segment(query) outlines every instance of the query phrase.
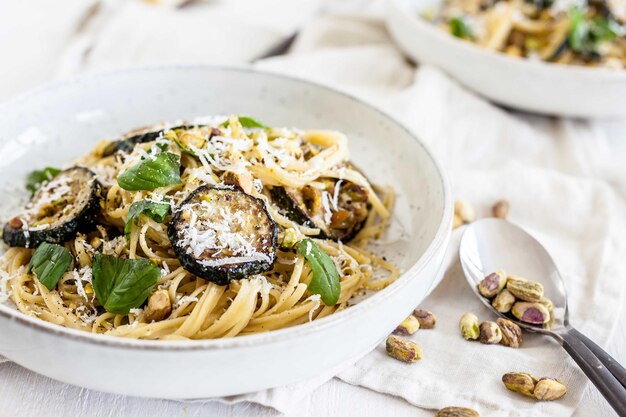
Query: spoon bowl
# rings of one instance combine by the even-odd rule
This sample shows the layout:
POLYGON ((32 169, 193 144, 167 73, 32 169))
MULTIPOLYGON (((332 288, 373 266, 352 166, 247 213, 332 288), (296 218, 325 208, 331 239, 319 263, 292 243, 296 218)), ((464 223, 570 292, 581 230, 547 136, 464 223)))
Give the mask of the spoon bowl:
POLYGON ((488 218, 477 221, 468 226, 464 233, 460 247, 460 260, 466 278, 470 286, 481 301, 499 315, 515 322, 526 330, 538 332, 554 332, 569 326, 566 289, 561 275, 554 261, 546 249, 521 227, 501 219, 488 218), (504 270, 509 276, 516 275, 542 284, 544 288, 544 296, 550 299, 554 304, 550 328, 522 322, 509 315, 500 313, 493 309, 490 300, 482 296, 478 290, 478 284, 486 275, 499 270, 504 270))
POLYGON ((555 263, 545 248, 535 239, 520 227, 501 219, 490 218, 477 221, 467 226, 461 241, 459 255, 463 270, 469 285, 480 300, 495 313, 516 323, 523 329, 548 335, 557 340, 594 384, 619 416, 626 417, 626 370, 604 350, 570 325, 569 321, 566 289, 562 278, 555 263), (544 288, 544 295, 554 303, 551 322, 547 325, 542 326, 525 323, 511 316, 497 312, 493 307, 490 300, 482 296, 478 290, 478 284, 485 276, 499 270, 504 270, 509 276, 516 275, 542 284, 544 288))

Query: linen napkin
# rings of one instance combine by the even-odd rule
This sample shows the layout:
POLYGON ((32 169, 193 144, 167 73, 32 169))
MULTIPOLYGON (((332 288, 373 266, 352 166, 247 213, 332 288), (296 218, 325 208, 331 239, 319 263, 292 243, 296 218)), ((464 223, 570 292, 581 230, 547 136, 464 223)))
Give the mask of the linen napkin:
MULTIPOLYGON (((609 154, 610 144, 600 125, 578 121, 554 120, 508 113, 471 94, 436 69, 423 66, 413 73, 396 49, 390 44, 385 31, 375 19, 344 16, 327 18, 314 23, 301 36, 290 56, 273 59, 260 65, 267 69, 290 72, 329 83, 371 100, 407 124, 428 143, 447 168, 455 197, 469 199, 479 210, 479 215, 487 215, 491 204, 502 197, 509 200, 512 208, 510 219, 524 226, 546 246, 561 269, 568 289, 572 322, 601 344, 606 343, 614 325, 623 287, 624 268, 620 261, 626 250, 619 238, 626 229, 620 214, 624 209, 624 175, 617 156, 609 154)), ((452 404, 471 406, 491 416, 567 416, 573 413, 585 389, 586 378, 564 351, 554 342, 537 335, 525 335, 524 348, 516 349, 465 342, 459 335, 458 320, 465 311, 472 311, 482 319, 495 319, 467 287, 458 263, 451 264, 441 285, 420 305, 433 311, 440 317, 437 329, 420 331, 412 337, 424 349, 424 359, 410 366, 388 359, 382 346, 337 376, 344 381, 403 398, 418 407, 435 409, 452 404), (540 403, 507 392, 500 381, 501 374, 510 371, 528 371, 538 376, 556 377, 568 385, 568 395, 558 402, 540 403)))
MULTIPOLYGON (((289 55, 259 62, 258 67, 323 82, 369 100, 402 121, 427 143, 447 168, 455 197, 470 200, 481 216, 487 215, 490 205, 498 198, 507 198, 512 205, 510 219, 527 228, 547 247, 560 267, 568 288, 572 323, 602 345, 610 337, 623 288, 625 269, 620 261, 626 254, 626 248, 618 239, 626 230, 621 214, 626 210, 626 181, 619 160, 626 156, 626 148, 610 139, 611 124, 552 119, 507 112, 470 93, 436 69, 428 67, 413 68, 391 42, 380 18, 380 3, 373 2, 370 13, 330 16, 305 25, 289 55)), ((420 331, 412 337, 424 350, 424 359, 413 365, 404 365, 386 356, 382 345, 354 364, 347 363, 314 380, 253 394, 220 399, 226 403, 255 402, 288 413, 296 410, 300 400, 336 373, 345 382, 399 397, 423 409, 433 409, 448 405, 467 405, 491 416, 570 416, 577 405, 587 382, 584 376, 557 344, 535 335, 526 335, 522 349, 483 345, 463 341, 456 326, 463 312, 472 311, 482 319, 495 319, 469 291, 456 260, 456 247, 451 244, 447 271, 442 283, 421 305, 438 315, 437 329, 420 331), (502 373, 515 370, 559 378, 569 387, 568 395, 557 402, 539 404, 506 391, 499 380, 502 373)), ((66 56, 59 74, 107 65, 107 53, 88 53, 86 48, 78 61, 66 56)), ((169 61, 148 47, 141 56, 125 51, 116 56, 114 66, 145 62, 169 61)), ((131 34, 132 41, 116 47, 142 49, 155 25, 147 25, 145 31, 131 34)), ((200 57, 202 62, 212 62, 208 52, 213 44, 226 42, 222 39, 210 40, 202 52, 187 51, 188 61, 200 57)), ((108 50, 100 31, 94 31, 85 42, 102 51, 108 50)), ((102 24, 114 33, 125 26, 114 19, 133 20, 123 13, 102 24)), ((244 45, 237 45, 243 55, 244 45)))

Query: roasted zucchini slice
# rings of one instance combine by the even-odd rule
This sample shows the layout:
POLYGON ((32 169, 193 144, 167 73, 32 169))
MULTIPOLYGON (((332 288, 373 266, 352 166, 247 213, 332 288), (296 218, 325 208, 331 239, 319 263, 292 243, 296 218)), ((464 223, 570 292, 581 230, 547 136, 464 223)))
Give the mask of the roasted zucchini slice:
POLYGON ((280 187, 273 187, 270 192, 273 200, 283 211, 289 219, 304 226, 321 229, 320 237, 347 242, 355 237, 362 228, 369 214, 368 191, 363 187, 351 182, 337 180, 328 178, 321 181, 321 186, 307 185, 299 189, 280 187))
POLYGON ((101 186, 96 178, 96 174, 84 167, 74 167, 61 172, 53 179, 41 187, 35 194, 25 208, 24 212, 8 221, 5 225, 3 231, 3 240, 10 246, 30 247, 34 248, 43 242, 56 243, 61 243, 72 239, 78 231, 88 230, 93 224, 94 217, 101 210, 101 186))
POLYGON ((262 200, 253 197, 234 187, 219 187, 201 186, 192 192, 178 207, 168 227, 168 236, 176 255, 186 270, 202 278, 220 285, 226 285, 232 280, 240 279, 269 270, 273 267, 276 254, 277 232, 276 224, 271 218, 262 200))
MULTIPOLYGON (((151 142, 156 140, 170 131, 182 131, 200 128, 204 128, 206 125, 181 125, 175 127, 155 130, 150 128, 135 130, 127 134, 123 138, 108 144, 103 151, 103 157, 109 156, 118 151, 126 153, 131 153, 137 144, 151 142)), ((220 134, 219 129, 212 129, 210 133, 211 135, 220 134)), ((177 141, 177 143, 182 144, 177 141)))

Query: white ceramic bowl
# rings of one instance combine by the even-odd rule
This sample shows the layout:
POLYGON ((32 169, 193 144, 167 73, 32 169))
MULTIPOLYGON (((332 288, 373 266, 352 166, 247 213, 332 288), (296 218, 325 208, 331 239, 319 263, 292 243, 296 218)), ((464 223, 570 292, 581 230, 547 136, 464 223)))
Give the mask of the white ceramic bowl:
POLYGON ((560 65, 511 57, 501 53, 487 50, 469 42, 458 39, 420 17, 420 12, 427 10, 437 10, 441 0, 388 0, 387 26, 392 36, 405 53, 418 62, 437 66, 469 88, 495 102, 509 107, 543 114, 590 118, 626 117, 626 70, 613 70, 609 69, 560 65))
POLYGON ((113 137, 129 129, 166 120, 186 119, 211 114, 243 114, 252 115, 272 125, 337 129, 348 134, 354 159, 374 181, 393 185, 399 193, 395 224, 402 223, 405 235, 380 249, 406 272, 396 282, 353 307, 327 318, 295 327, 261 334, 220 340, 181 341, 151 341, 116 338, 71 330, 23 315, 7 304, 0 304, 0 353, 27 368, 58 380, 97 390, 139 396, 184 399, 239 394, 278 386, 311 377, 372 349, 420 302, 435 283, 451 229, 452 207, 449 190, 440 168, 424 145, 402 126, 382 112, 354 98, 315 84, 281 76, 244 69, 204 67, 167 67, 137 69, 83 76, 30 93, 0 107, 0 209, 7 210, 16 185, 21 189, 26 172, 46 165, 59 166, 86 152, 102 137, 113 137))

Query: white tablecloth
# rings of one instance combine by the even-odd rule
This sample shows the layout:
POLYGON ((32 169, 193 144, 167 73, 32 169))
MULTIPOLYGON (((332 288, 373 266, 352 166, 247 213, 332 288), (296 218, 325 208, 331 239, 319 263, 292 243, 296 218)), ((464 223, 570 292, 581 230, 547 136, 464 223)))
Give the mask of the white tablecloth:
MULTIPOLYGON (((626 146, 619 136, 626 131, 626 124, 567 121, 507 113, 464 91, 444 75, 431 68, 414 69, 389 41, 374 3, 368 16, 339 16, 315 20, 306 26, 289 56, 259 62, 259 67, 315 79, 362 96, 393 112, 430 145, 448 168, 456 194, 473 201, 483 216, 494 199, 507 196, 513 204, 512 218, 530 228, 554 253, 573 293, 574 318, 579 320, 583 330, 604 344, 615 321, 625 274, 620 262, 610 262, 626 255, 619 237, 625 226, 619 213, 626 213, 626 170, 623 164, 626 146), (591 297, 592 309, 587 309, 583 297, 591 297)), ((257 55, 320 9, 316 2, 244 2, 202 4, 179 10, 112 1, 79 3, 71 0, 61 0, 62 7, 51 7, 44 2, 30 18, 32 24, 43 29, 34 33, 13 18, 5 31, 20 42, 0 42, 0 50, 6 56, 24 56, 22 44, 41 51, 5 70, 4 79, 15 79, 0 90, 0 97, 6 97, 30 85, 79 71, 115 67, 139 63, 241 63, 257 55), (40 40, 43 33, 50 39, 45 49, 40 40), (19 71, 22 64, 36 69, 19 71)), ((246 413, 246 406, 203 405, 133 399, 91 392, 46 380, 10 364, 0 365, 0 399, 0 415, 65 415, 97 412, 112 415, 134 412, 149 415, 177 415, 181 413, 246 413)), ((453 400, 482 405, 485 415, 512 415, 527 403, 498 391, 504 409, 499 411, 486 399, 486 391, 498 389, 486 382, 482 394, 473 384, 470 392, 459 394, 468 375, 449 387, 452 399, 441 394, 447 386, 434 384, 436 367, 433 361, 411 369, 410 384, 398 384, 398 370, 378 377, 373 368, 388 370, 397 364, 380 366, 385 356, 378 351, 339 374, 342 379, 380 391, 390 392, 418 406, 435 408, 453 400), (425 395, 420 383, 436 386, 432 395, 425 395)), ((293 415, 326 415, 338 409, 347 415, 402 414, 429 415, 404 402, 332 380, 297 404, 293 415)), ((570 364, 559 368, 570 385, 570 398, 544 409, 547 414, 569 415, 585 385, 580 373, 570 364)), ((442 316, 448 321, 440 326, 439 334, 417 333, 428 353, 446 358, 446 349, 438 350, 437 338, 452 337, 454 315, 442 316)), ((447 298, 464 296, 455 292, 459 272, 425 302, 445 302, 447 298)), ((591 389, 580 412, 606 406, 591 389)), ((16 2, 5 2, 2 15, 24 16, 25 10, 16 2)), ((548 351, 559 364, 565 358, 555 345, 548 351)), ((519 351, 522 358, 539 345, 531 340, 529 348, 519 351)), ((532 408, 538 416, 541 408, 532 408)))

